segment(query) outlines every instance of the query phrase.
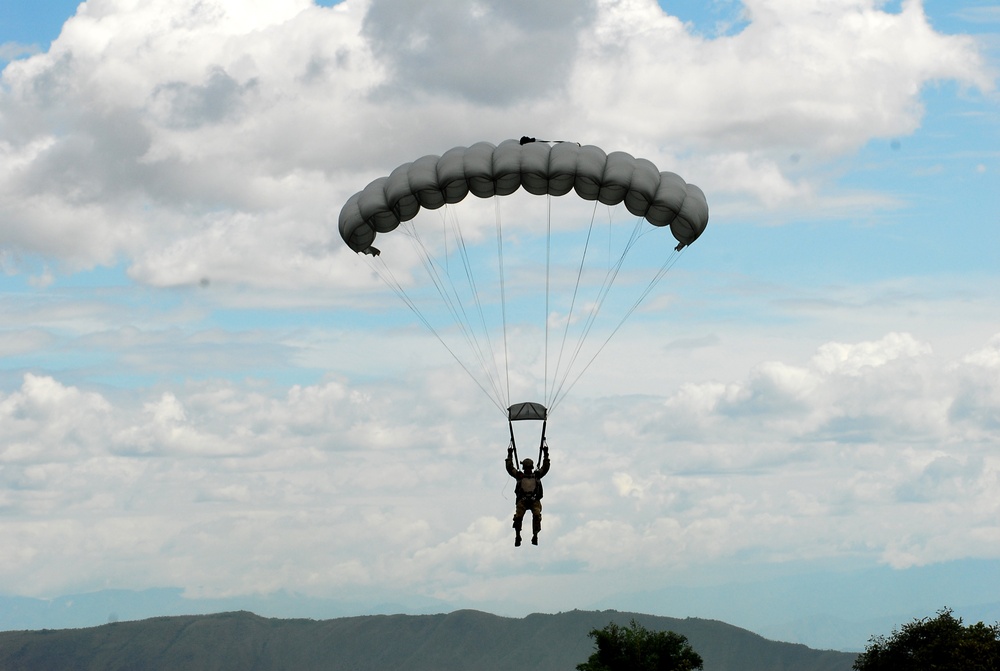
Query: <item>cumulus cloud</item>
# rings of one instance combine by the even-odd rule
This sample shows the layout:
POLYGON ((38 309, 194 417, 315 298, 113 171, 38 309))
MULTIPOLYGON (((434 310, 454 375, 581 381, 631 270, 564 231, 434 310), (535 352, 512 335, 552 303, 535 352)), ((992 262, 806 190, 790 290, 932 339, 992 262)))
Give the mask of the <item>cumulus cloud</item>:
POLYGON ((968 37, 943 35, 932 30, 919 2, 906 2, 899 13, 886 12, 875 0, 798 3, 764 0, 746 3, 747 25, 734 34, 705 38, 649 0, 605 0, 589 3, 489 3, 350 0, 327 9, 304 0, 247 4, 177 0, 140 6, 119 0, 95 0, 82 6, 47 52, 11 62, 3 71, 0 189, 0 245, 47 256, 71 270, 126 261, 134 278, 159 286, 188 283, 213 274, 253 284, 346 280, 332 225, 339 203, 372 178, 413 157, 462 143, 530 134, 613 144, 693 175, 721 201, 747 197, 767 207, 815 201, 818 176, 789 171, 788 154, 835 157, 877 138, 912 133, 921 116, 919 93, 926 83, 949 78, 986 91, 993 83, 975 44, 968 37))
POLYGON ((69 459, 76 455, 85 454, 102 443, 107 431, 104 421, 113 407, 98 394, 62 386, 53 379, 29 374, 25 378, 20 391, 3 398, 2 415, 5 440, 2 448, 4 461, 11 463, 51 463, 61 457, 69 459))
POLYGON ((892 333, 879 341, 854 344, 830 343, 821 347, 812 364, 825 373, 838 373, 857 376, 862 368, 882 366, 901 357, 910 357, 931 353, 930 344, 917 342, 910 334, 898 334, 892 333))
POLYGON ((1000 362, 1000 338, 994 337, 987 346, 964 357, 961 363, 956 366, 955 371, 959 379, 957 391, 949 407, 949 417, 959 425, 967 426, 973 435, 983 439, 983 431, 994 431, 1000 427, 1000 400, 995 383, 1000 362))
MULTIPOLYGON (((415 157, 473 141, 532 135, 607 145, 645 156, 705 187, 724 208, 776 212, 793 205, 801 218, 894 204, 892 195, 831 192, 828 171, 871 139, 906 135, 921 122, 921 88, 941 79, 988 91, 993 82, 975 41, 933 31, 918 1, 892 13, 876 0, 752 0, 738 25, 707 37, 649 0, 603 0, 569 3, 348 0, 326 9, 304 0, 87 1, 48 50, 7 64, 0 88, 0 270, 15 289, 1 296, 3 372, 0 400, 0 502, 7 541, 0 546, 0 588, 34 596, 101 587, 183 586, 191 596, 289 590, 336 596, 406 589, 466 603, 516 591, 540 595, 550 607, 578 607, 582 584, 598 592, 626 588, 635 568, 672 569, 726 561, 873 556, 897 566, 1000 553, 1000 539, 985 532, 997 515, 998 339, 955 353, 936 329, 899 326, 915 304, 888 301, 891 319, 879 320, 854 296, 768 307, 769 329, 732 335, 721 327, 730 317, 714 313, 703 331, 653 320, 620 337, 621 347, 560 409, 545 511, 546 551, 530 564, 508 552, 512 493, 502 463, 507 428, 453 363, 375 299, 372 271, 339 243, 335 223, 340 203, 370 180, 415 157), (136 286, 81 289, 66 281, 78 269, 124 266, 136 286), (782 319, 826 312, 819 347, 780 333, 782 319), (826 335, 849 312, 869 336, 826 335), (272 311, 247 328, 245 310, 263 306, 272 311)), ((653 319, 661 306, 691 311, 680 290, 638 317, 653 319)), ((740 299, 765 290, 728 277, 740 299)))
POLYGON ((372 51, 389 67, 390 77, 381 87, 378 98, 408 101, 428 95, 442 94, 475 104, 495 105, 502 108, 527 100, 547 100, 562 97, 575 61, 580 28, 593 22, 596 12, 595 3, 560 0, 540 5, 529 0, 517 0, 505 3, 444 1, 424 2, 412 0, 375 0, 370 6, 363 23, 363 34, 370 40, 372 51))
POLYGON ((948 403, 926 392, 942 385, 930 360, 931 347, 908 334, 891 333, 877 341, 854 343, 828 343, 820 347, 807 366, 796 366, 774 361, 757 364, 746 381, 725 384, 714 382, 686 385, 666 401, 663 420, 676 430, 692 435, 706 426, 725 426, 736 434, 763 436, 773 431, 797 435, 797 440, 812 441, 834 436, 841 440, 855 439, 864 442, 883 439, 895 440, 908 434, 945 437, 949 430, 946 419, 948 403))
MULTIPOLYGON (((440 385, 432 378, 399 386, 331 381, 279 391, 214 382, 118 404, 47 377, 27 375, 20 388, 0 397, 0 429, 7 438, 0 459, 7 524, 18 543, 5 544, 2 578, 6 589, 37 594, 101 584, 154 585, 169 581, 202 596, 262 592, 283 588, 330 594, 362 587, 415 590, 441 598, 470 599, 488 589, 478 576, 487 573, 500 582, 525 570, 517 558, 497 550, 508 544, 511 492, 501 465, 504 442, 486 425, 456 425, 439 410, 440 385), (67 545, 82 548, 78 561, 53 576, 50 568, 67 545)), ((995 456, 997 377, 983 376, 969 389, 983 349, 950 362, 934 359, 928 346, 906 333, 891 333, 877 341, 820 345, 812 360, 764 363, 745 378, 683 388, 667 398, 605 400, 600 412, 570 402, 552 440, 554 465, 546 492, 547 555, 536 560, 553 569, 569 561, 583 577, 668 566, 679 568, 741 556, 762 560, 875 553, 894 566, 905 566, 1000 551, 971 532, 996 517, 1000 463, 995 456), (858 365, 826 366, 829 351, 858 365), (646 414, 648 422, 615 424, 613 418, 646 414)))

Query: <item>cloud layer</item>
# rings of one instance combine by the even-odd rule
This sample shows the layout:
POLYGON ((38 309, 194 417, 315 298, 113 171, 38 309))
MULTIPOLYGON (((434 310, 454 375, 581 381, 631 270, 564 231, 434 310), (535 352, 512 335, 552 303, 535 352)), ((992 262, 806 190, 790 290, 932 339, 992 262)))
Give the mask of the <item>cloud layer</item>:
POLYGON ((342 255, 331 226, 339 203, 373 177, 402 162, 458 144, 530 134, 621 147, 678 171, 713 193, 713 203, 776 207, 815 201, 823 162, 856 150, 869 140, 910 134, 921 119, 920 92, 928 83, 947 79, 988 91, 993 83, 974 42, 968 37, 943 35, 932 30, 919 2, 905 2, 900 13, 887 13, 872 0, 835 0, 805 3, 762 0, 746 3, 747 26, 738 33, 707 39, 647 0, 564 3, 347 2, 325 9, 307 1, 242 3, 175 0, 140 6, 125 0, 94 0, 82 5, 47 53, 12 62, 3 72, 0 242, 8 251, 5 265, 18 269, 17 255, 42 255, 71 270, 126 261, 135 280, 160 286, 197 282, 201 277, 265 284, 324 284, 342 279, 342 255))
POLYGON ((997 433, 1000 423, 1000 349, 993 278, 942 278, 941 290, 911 276, 868 286, 860 279, 818 288, 792 277, 780 286, 736 269, 738 231, 723 241, 712 278, 699 273, 697 255, 605 358, 563 407, 550 436, 555 464, 546 491, 544 553, 514 555, 510 543, 511 486, 502 468, 507 429, 470 380, 403 321, 373 309, 374 277, 340 242, 334 222, 345 198, 396 165, 461 144, 529 135, 591 143, 649 158, 710 192, 714 225, 736 230, 754 216, 817 221, 898 206, 893 194, 837 185, 841 164, 872 140, 914 134, 922 121, 925 88, 943 80, 978 93, 992 91, 993 77, 979 42, 934 30, 919 2, 908 1, 895 13, 874 0, 748 0, 739 25, 708 36, 648 0, 549 1, 349 0, 327 9, 304 0, 87 0, 47 51, 7 64, 0 79, 0 268, 3 272, 0 407, 0 591, 45 596, 104 587, 182 586, 189 594, 219 596, 285 589, 345 598, 411 592, 469 605, 503 602, 508 610, 576 608, 582 592, 591 600, 720 567, 857 557, 903 567, 963 557, 1000 557, 997 433))
MULTIPOLYGON (((31 594, 52 594, 75 587, 183 585, 193 594, 222 595, 289 589, 324 595, 354 594, 358 589, 411 591, 471 603, 515 576, 523 582, 523 557, 499 549, 508 546, 511 492, 501 464, 506 440, 493 426, 455 424, 455 417, 476 417, 475 404, 463 409, 435 375, 406 381, 400 387, 332 381, 292 388, 282 395, 219 382, 194 385, 131 404, 30 373, 19 388, 0 397, 2 502, 7 537, 0 561, 5 588, 31 594), (66 548, 78 560, 65 565, 66 548)), ((874 342, 824 344, 806 362, 763 362, 742 378, 683 386, 665 397, 611 398, 565 407, 550 437, 555 465, 547 490, 546 553, 530 560, 547 578, 570 567, 579 578, 679 570, 740 559, 751 563, 870 555, 897 567, 1000 553, 998 478, 995 437, 1000 418, 1000 336, 958 360, 942 360, 909 333, 891 333, 874 342)), ((558 581, 537 598, 569 605, 573 588, 558 581)), ((471 395, 470 384, 459 378, 459 391, 471 395)), ((626 587, 616 578, 607 589, 626 587)))

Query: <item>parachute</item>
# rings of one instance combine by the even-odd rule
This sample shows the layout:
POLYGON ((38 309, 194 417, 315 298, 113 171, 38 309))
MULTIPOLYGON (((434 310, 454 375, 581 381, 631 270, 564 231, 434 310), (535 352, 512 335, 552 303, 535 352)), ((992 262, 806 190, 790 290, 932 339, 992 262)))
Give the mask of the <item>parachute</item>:
POLYGON ((553 146, 543 143, 508 140, 497 146, 484 142, 468 147, 455 147, 439 157, 432 155, 398 166, 389 176, 377 179, 347 201, 338 217, 340 234, 348 246, 358 252, 369 252, 377 234, 395 230, 400 223, 413 219, 421 208, 433 209, 460 202, 470 194, 480 198, 509 195, 521 188, 534 195, 564 196, 573 189, 580 198, 608 205, 623 203, 631 214, 645 218, 653 226, 668 226, 681 246, 689 245, 701 235, 708 223, 708 205, 703 191, 673 173, 660 171, 649 161, 619 151, 608 154, 596 146, 584 146, 563 142, 553 146))
POLYGON ((416 159, 375 180, 345 202, 339 216, 339 233, 349 248, 367 256, 374 269, 424 323, 508 419, 545 419, 613 336, 675 262, 677 254, 704 233, 709 217, 705 193, 672 172, 662 172, 650 161, 619 151, 608 153, 596 146, 522 139, 494 144, 483 142, 416 159), (544 344, 544 403, 511 404, 511 354, 525 356, 542 348, 511 348, 512 335, 530 330, 520 325, 532 311, 544 344), (646 260, 652 259, 652 279, 638 287, 638 296, 625 301, 623 311, 599 339, 595 352, 583 352, 582 343, 591 337, 597 315, 611 301, 609 294, 623 273, 623 261, 637 249, 646 260), (439 307, 425 307, 421 286, 410 278, 401 251, 385 252, 373 245, 380 235, 406 237, 413 247, 409 254, 426 270, 439 307), (494 201, 496 232, 492 256, 477 251, 484 242, 482 216, 471 226, 460 221, 459 204, 465 208, 470 196, 494 201), (551 214, 553 200, 572 193, 594 210, 574 223, 565 224, 551 214), (609 214, 608 253, 597 253, 598 206, 626 210, 635 220, 631 226, 618 224, 609 214), (505 200, 521 190, 534 197, 545 196, 540 214, 524 216, 524 209, 514 209, 514 227, 504 221, 505 200), (539 240, 543 253, 535 263, 511 260, 529 239, 539 240), (539 279, 533 298, 538 306, 521 310, 513 304, 520 296, 533 294, 520 286, 536 275, 539 279), (663 252, 663 234, 649 235, 660 247, 652 251, 637 243, 651 232, 669 230, 674 240, 663 252), (442 210, 441 225, 415 223, 423 211, 442 210), (551 364, 550 330, 563 330, 557 361, 551 364), (621 244, 614 246, 609 236, 619 229, 624 231, 621 244), (562 310, 553 309, 554 296, 560 292, 564 300, 562 310), (561 283, 552 280, 554 270, 568 273, 561 283), (451 325, 431 319, 437 313, 445 314, 451 325), (460 345, 449 344, 446 337, 455 332, 460 345), (471 352, 465 359, 457 353, 461 345, 471 352), (572 340, 568 337, 571 323, 579 328, 572 340), (588 286, 594 292, 586 299, 580 294, 588 286), (486 317, 492 307, 499 317, 486 317), (579 232, 574 242, 567 236, 579 232))

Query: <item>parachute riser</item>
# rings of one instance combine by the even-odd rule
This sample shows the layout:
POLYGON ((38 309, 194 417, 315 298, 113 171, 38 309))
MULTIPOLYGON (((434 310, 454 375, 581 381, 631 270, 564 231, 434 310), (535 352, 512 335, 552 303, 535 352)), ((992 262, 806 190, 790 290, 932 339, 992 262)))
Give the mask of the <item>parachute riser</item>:
MULTIPOLYGON (((538 449, 538 455, 535 463, 540 467, 544 453, 547 448, 546 434, 547 420, 543 420, 542 429, 538 449)), ((519 465, 521 463, 518 456, 513 427, 513 422, 509 420, 508 422, 510 433, 510 441, 509 446, 513 451, 514 463, 519 465)))
POLYGON ((547 448, 546 441, 546 432, 547 420, 543 420, 541 435, 539 445, 537 462, 541 468, 543 453, 547 448))
POLYGON ((513 422, 508 418, 508 422, 510 433, 510 447, 513 451, 514 463, 516 464, 520 464, 519 457, 518 459, 516 444, 513 427, 513 422))

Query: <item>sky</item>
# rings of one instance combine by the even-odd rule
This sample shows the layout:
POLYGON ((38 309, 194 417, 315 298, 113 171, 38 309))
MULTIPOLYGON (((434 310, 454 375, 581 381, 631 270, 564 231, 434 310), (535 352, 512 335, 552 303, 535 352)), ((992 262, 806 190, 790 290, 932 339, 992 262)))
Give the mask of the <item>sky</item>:
MULTIPOLYGON (((1000 620, 1000 138, 1000 4, 977 0, 520 1, 350 0, 323 7, 308 0, 0 1, 0 534, 0 595, 41 599, 111 590, 177 589, 190 602, 286 594, 355 604, 359 615, 387 602, 521 614, 601 607, 714 618, 818 646, 832 638, 801 631, 802 623, 924 616, 948 605, 1000 620), (711 221, 551 414, 546 433, 552 456, 540 546, 512 545, 513 487, 502 466, 509 437, 504 415, 337 232, 338 213, 348 197, 405 162, 482 141, 494 143, 524 135, 577 142, 642 157, 703 189, 711 221)), ((573 208, 572 198, 515 198, 504 221, 514 246, 539 220, 521 201, 573 208)), ((421 291, 412 256, 390 257, 408 288, 421 291)), ((530 397, 538 368, 514 368, 530 397)))

